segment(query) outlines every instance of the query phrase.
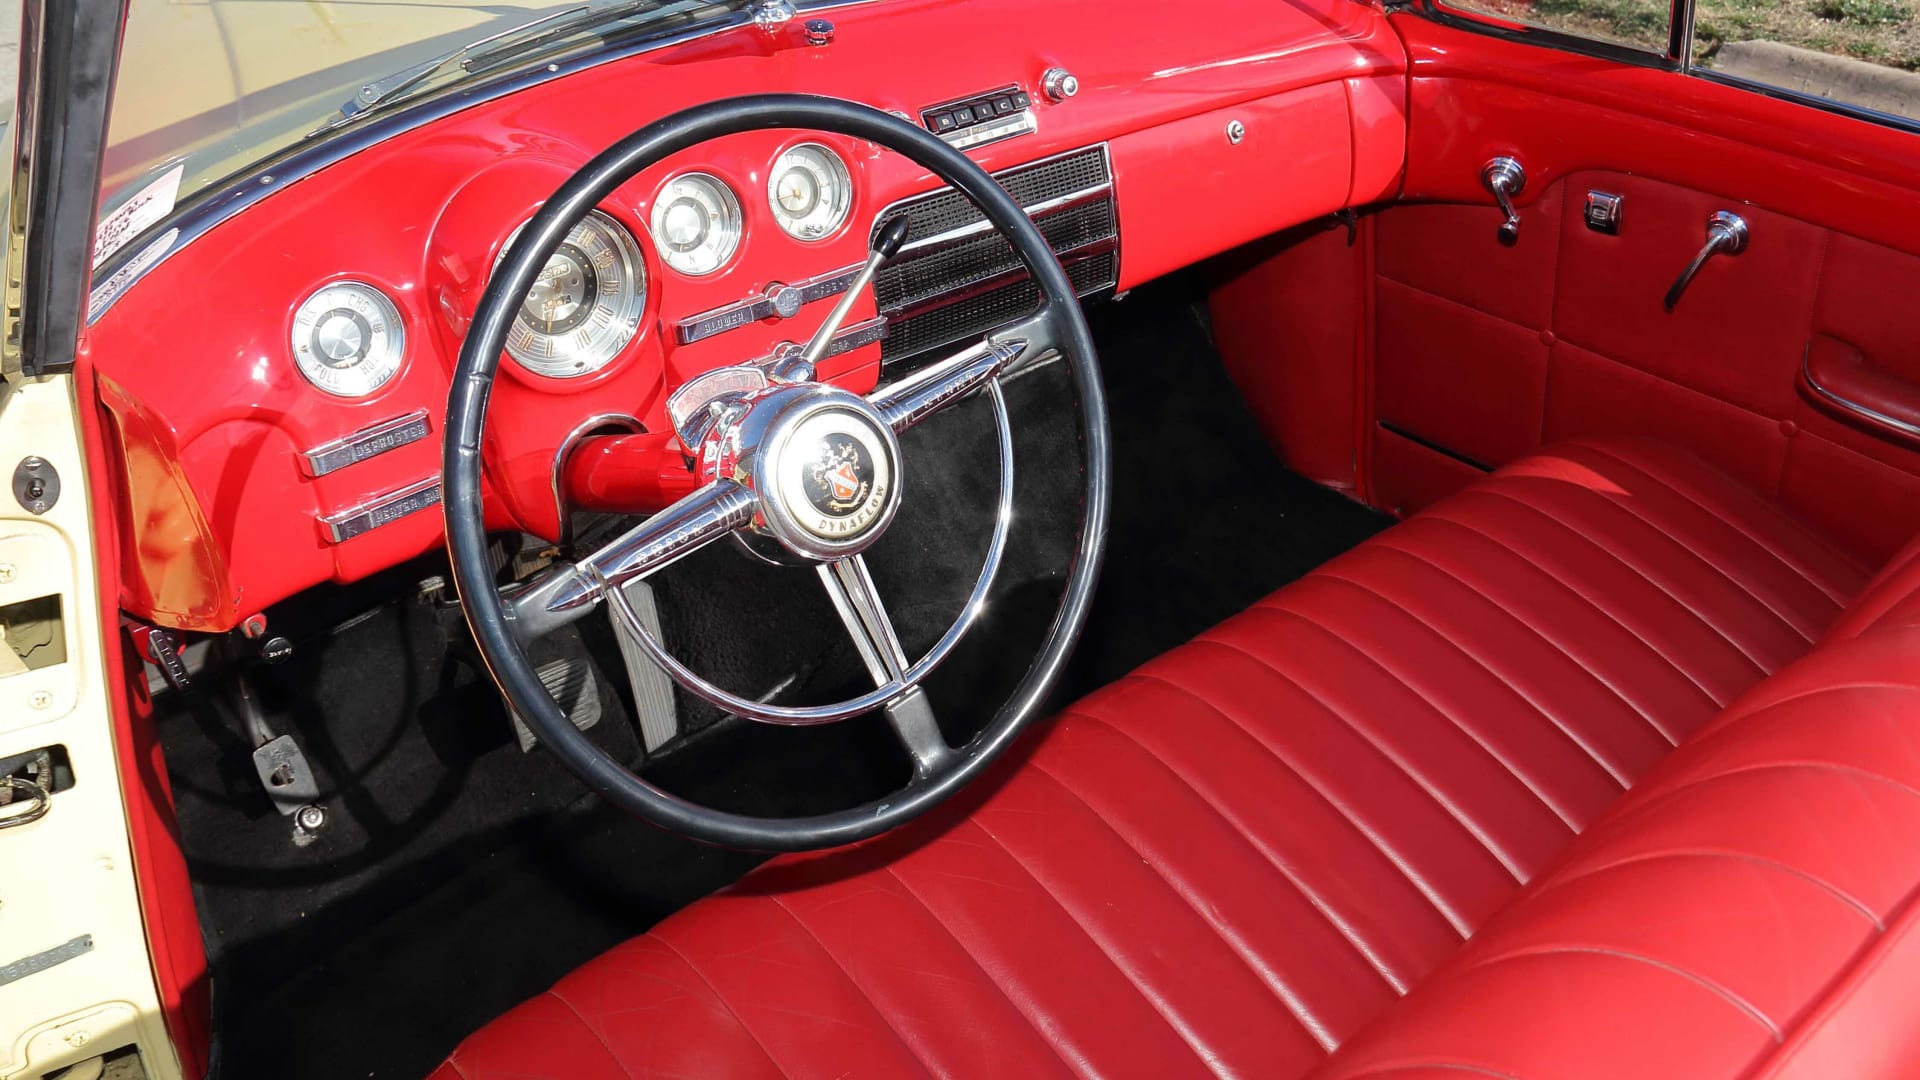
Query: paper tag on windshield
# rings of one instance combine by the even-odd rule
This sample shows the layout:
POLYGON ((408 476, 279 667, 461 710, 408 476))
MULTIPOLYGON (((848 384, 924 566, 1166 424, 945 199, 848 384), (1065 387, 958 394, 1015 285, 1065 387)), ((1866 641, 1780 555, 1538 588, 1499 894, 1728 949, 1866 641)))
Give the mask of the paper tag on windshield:
POLYGON ((92 266, 96 269, 115 252, 146 229, 167 217, 173 211, 184 170, 184 163, 175 166, 142 189, 98 223, 92 266))

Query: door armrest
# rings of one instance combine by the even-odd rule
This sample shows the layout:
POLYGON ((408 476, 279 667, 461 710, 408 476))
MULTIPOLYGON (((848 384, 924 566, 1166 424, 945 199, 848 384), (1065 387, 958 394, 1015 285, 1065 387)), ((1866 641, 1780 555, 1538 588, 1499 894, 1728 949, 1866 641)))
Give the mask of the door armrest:
POLYGON ((1815 406, 1846 423, 1881 438, 1920 449, 1920 384, 1873 366, 1856 346, 1828 335, 1815 335, 1809 342, 1798 381, 1801 393, 1815 406))

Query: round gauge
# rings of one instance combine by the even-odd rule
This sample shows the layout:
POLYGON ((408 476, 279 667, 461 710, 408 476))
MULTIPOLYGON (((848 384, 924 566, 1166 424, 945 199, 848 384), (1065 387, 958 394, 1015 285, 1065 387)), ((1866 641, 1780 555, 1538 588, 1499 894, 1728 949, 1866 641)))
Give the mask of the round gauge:
POLYGON ((357 397, 374 392, 398 372, 404 351, 404 329, 397 306, 374 286, 354 281, 338 281, 322 287, 301 303, 294 313, 290 342, 298 371, 314 386, 336 396, 357 397))
POLYGON ((674 178, 663 187, 652 205, 651 230, 662 261, 680 272, 695 276, 711 273, 724 266, 738 248, 742 231, 742 211, 738 199, 721 181, 707 174, 689 173, 674 178))
POLYGON ((645 301, 645 273, 638 245, 627 230, 603 213, 594 210, 573 226, 531 285, 507 334, 506 352, 525 369, 553 378, 575 378, 602 369, 632 340, 638 329, 645 301))
POLYGON ((776 158, 769 175, 769 201, 774 217, 786 232, 802 241, 820 240, 833 233, 847 218, 852 203, 852 186, 848 170, 841 158, 825 146, 815 143, 793 146, 776 158))

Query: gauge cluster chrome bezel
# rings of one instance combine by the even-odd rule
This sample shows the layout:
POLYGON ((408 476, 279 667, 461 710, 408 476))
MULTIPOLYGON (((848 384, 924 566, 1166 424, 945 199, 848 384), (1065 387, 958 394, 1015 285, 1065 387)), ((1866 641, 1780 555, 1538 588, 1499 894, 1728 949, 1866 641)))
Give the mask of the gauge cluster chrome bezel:
POLYGON ((807 140, 788 146, 777 153, 769 166, 767 184, 768 208, 776 223, 787 235, 800 242, 810 244, 822 242, 839 234, 851 217, 856 191, 850 168, 842 156, 830 146, 817 140, 807 140), (815 187, 816 202, 805 214, 796 214, 781 202, 780 183, 796 169, 804 170, 815 187), (798 163, 798 158, 815 157, 828 175, 824 185, 814 169, 798 163))
POLYGON ((665 266, 688 277, 706 277, 727 268, 741 249, 747 228, 747 219, 743 204, 731 185, 713 172, 697 170, 677 173, 660 185, 653 198, 649 213, 648 224, 657 256, 665 266), (717 231, 702 234, 701 242, 692 248, 679 248, 671 238, 667 215, 683 195, 707 212, 709 229, 717 227, 717 231), (712 253, 699 259, 691 256, 704 250, 712 253), (704 201, 691 192, 704 193, 708 198, 704 201), (711 247, 706 242, 709 235, 715 239, 711 247), (675 191, 685 184, 688 192, 675 191))
MULTIPOLYGON (((517 313, 506 340, 506 353, 520 368, 533 375, 562 380, 586 377, 602 371, 639 336, 648 299, 649 277, 640 243, 627 226, 605 210, 595 209, 576 222, 562 242, 594 260, 577 238, 583 230, 596 231, 620 267, 619 293, 610 300, 605 290, 603 277, 597 277, 590 312, 606 311, 604 321, 589 313, 582 325, 553 336, 534 329, 517 313), (547 355, 535 355, 531 344, 541 341, 548 342, 547 355)), ((523 222, 501 247, 496 266, 524 227, 523 222)))
POLYGON ((358 279, 335 279, 321 284, 305 296, 292 310, 288 333, 289 350, 296 369, 310 386, 330 396, 346 399, 366 398, 388 385, 405 365, 406 323, 397 303, 376 285, 358 279), (343 368, 317 356, 312 347, 325 317, 345 307, 367 325, 355 329, 367 337, 364 355, 343 368), (332 302, 326 301, 330 294, 336 294, 332 302))

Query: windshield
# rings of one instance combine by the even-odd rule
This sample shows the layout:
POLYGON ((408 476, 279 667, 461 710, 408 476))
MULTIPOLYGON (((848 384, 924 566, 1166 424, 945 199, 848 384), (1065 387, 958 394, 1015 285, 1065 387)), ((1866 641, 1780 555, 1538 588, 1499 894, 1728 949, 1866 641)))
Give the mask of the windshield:
POLYGON ((102 222, 121 224, 118 235, 102 230, 96 263, 169 211, 174 203, 332 124, 350 123, 364 87, 380 99, 370 112, 464 78, 519 66, 520 61, 639 27, 683 27, 741 9, 745 1, 669 0, 487 0, 483 3, 439 0, 131 0, 104 164, 102 222), (440 66, 433 62, 471 45, 469 51, 440 66), (516 30, 540 19, 540 32, 516 30))

